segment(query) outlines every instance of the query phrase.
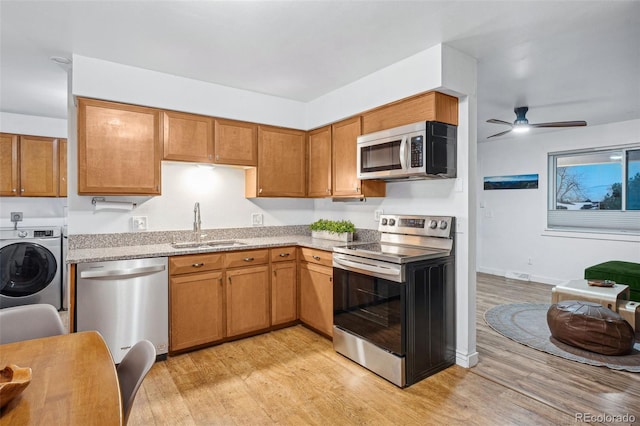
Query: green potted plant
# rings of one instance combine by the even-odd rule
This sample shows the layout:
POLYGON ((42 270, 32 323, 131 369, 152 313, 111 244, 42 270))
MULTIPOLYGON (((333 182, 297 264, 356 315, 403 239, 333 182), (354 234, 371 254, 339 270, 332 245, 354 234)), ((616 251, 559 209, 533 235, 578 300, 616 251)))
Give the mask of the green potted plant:
POLYGON ((352 241, 355 230, 355 226, 352 222, 347 220, 335 221, 324 219, 320 219, 310 225, 310 228, 312 232, 312 237, 317 238, 341 241, 352 241))

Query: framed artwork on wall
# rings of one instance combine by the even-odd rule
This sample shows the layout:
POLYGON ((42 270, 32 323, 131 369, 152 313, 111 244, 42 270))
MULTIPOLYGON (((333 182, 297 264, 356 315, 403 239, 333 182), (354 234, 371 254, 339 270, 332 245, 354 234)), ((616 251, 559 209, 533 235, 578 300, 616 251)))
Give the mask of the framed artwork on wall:
POLYGON ((494 176, 484 177, 484 190, 518 189, 538 189, 538 174, 523 174, 521 175, 494 176))

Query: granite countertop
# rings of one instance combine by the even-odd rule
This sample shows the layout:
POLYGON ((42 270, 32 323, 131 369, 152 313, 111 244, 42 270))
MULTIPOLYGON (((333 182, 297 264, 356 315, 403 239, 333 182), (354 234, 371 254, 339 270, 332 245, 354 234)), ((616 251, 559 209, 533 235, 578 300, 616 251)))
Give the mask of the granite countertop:
POLYGON ((169 243, 136 245, 118 246, 94 248, 69 248, 65 263, 79 263, 158 257, 231 251, 288 246, 294 245, 323 250, 332 251, 335 246, 345 245, 346 242, 313 238, 307 235, 290 235, 286 236, 279 236, 252 238, 232 238, 243 245, 220 247, 201 247, 176 249, 169 243))

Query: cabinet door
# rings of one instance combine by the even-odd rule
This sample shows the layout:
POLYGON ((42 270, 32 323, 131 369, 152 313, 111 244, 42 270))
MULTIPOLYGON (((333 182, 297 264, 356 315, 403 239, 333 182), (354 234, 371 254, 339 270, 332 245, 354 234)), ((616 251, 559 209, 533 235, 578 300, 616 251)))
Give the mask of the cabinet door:
POLYGON ((58 194, 58 140, 50 138, 27 136, 20 136, 20 196, 39 197, 56 197, 58 194))
POLYGON ((331 125, 309 132, 308 145, 308 197, 328 197, 332 195, 332 172, 331 158, 332 148, 331 125))
POLYGON ((295 260, 294 261, 280 262, 273 263, 272 268, 271 299, 271 324, 274 325, 291 322, 297 320, 297 269, 295 260))
POLYGON ((18 150, 18 135, 0 133, 0 196, 18 196, 19 194, 18 150))
POLYGON ((360 180, 356 179, 357 173, 357 138, 360 134, 360 117, 356 117, 332 125, 333 149, 333 195, 338 196, 346 196, 361 195, 361 191, 360 180))
POLYGON ((161 135, 161 116, 159 110, 137 106, 80 98, 78 104, 78 193, 82 195, 102 194, 137 195, 160 195, 160 169, 162 153, 161 135))
POLYGON ((223 272, 209 272, 170 277, 170 351, 176 351, 217 341, 224 337, 223 282, 223 272))
POLYGON ((305 147, 305 132, 296 130, 287 129, 264 126, 258 126, 258 156, 257 179, 257 197, 305 197, 306 168, 305 147))
POLYGON ((257 133, 257 124, 230 120, 216 119, 214 124, 215 128, 214 146, 215 156, 215 163, 233 165, 257 166, 258 162, 257 133))
POLYGON ((363 134, 371 133, 421 121, 437 121, 458 126, 458 99, 452 96, 436 92, 428 92, 385 105, 362 114, 362 130, 363 134))
POLYGON ((68 192, 67 191, 68 186, 67 179, 67 139, 60 139, 58 144, 59 170, 59 184, 58 193, 59 197, 67 197, 68 192))
POLYGON ((209 163, 213 161, 213 120, 209 117, 191 114, 168 111, 163 112, 163 124, 164 130, 163 134, 164 150, 163 159, 168 160, 199 162, 209 163))
POLYGON ((313 264, 303 263, 300 266, 300 319, 306 324, 328 336, 332 336, 333 322, 333 280, 332 276, 333 272, 332 268, 313 264))
POLYGON ((255 267, 227 270, 226 274, 227 278, 226 308, 227 338, 263 329, 268 328, 270 323, 270 299, 268 265, 255 267))

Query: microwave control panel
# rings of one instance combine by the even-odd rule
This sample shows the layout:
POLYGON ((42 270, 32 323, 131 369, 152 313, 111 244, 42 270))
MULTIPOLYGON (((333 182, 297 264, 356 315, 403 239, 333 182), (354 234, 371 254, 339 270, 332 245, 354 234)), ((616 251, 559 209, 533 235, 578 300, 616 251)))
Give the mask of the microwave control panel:
POLYGON ((411 137, 410 145, 411 149, 411 168, 419 168, 423 167, 423 163, 424 155, 423 151, 424 147, 424 137, 425 136, 421 135, 411 137))

